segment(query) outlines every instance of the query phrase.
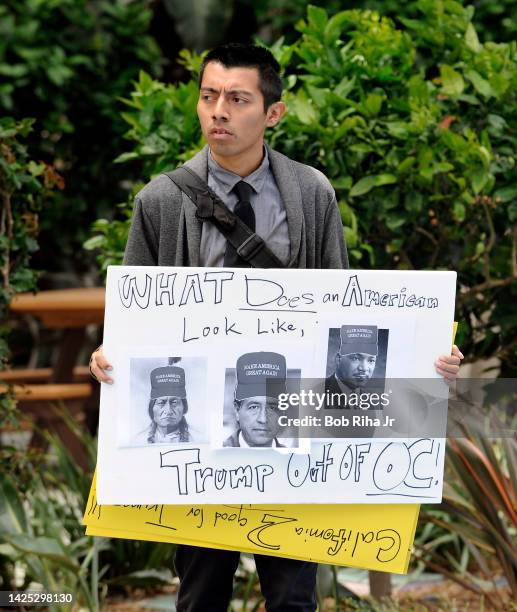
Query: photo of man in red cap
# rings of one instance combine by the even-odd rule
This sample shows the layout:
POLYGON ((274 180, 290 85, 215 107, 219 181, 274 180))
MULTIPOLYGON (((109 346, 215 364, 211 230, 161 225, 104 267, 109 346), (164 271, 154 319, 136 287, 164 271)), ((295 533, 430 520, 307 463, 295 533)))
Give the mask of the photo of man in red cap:
POLYGON ((238 358, 236 366, 236 374, 237 380, 234 393, 234 400, 235 418, 238 428, 223 443, 223 447, 285 447, 275 437, 283 430, 278 421, 280 413, 278 406, 278 395, 286 393, 286 379, 287 375, 286 360, 283 355, 273 352, 256 352, 244 354, 238 358))
MULTIPOLYGON (((146 367, 142 368, 142 376, 145 372, 146 379, 150 384, 150 392, 148 396, 147 413, 150 421, 143 430, 139 431, 132 440, 132 445, 184 443, 195 441, 195 437, 186 417, 189 407, 187 396, 186 377, 185 368, 177 365, 181 358, 177 357, 169 357, 167 365, 155 367, 149 371, 146 367)), ((141 404, 146 399, 142 398, 137 402, 141 404)))
POLYGON ((332 336, 336 335, 337 330, 329 330, 329 344, 328 369, 331 362, 335 371, 325 379, 325 390, 328 400, 325 408, 358 408, 367 409, 368 405, 365 398, 371 390, 382 391, 387 348, 387 330, 379 330, 376 325, 342 325, 339 329, 339 347, 333 358, 330 345, 332 336), (363 399, 359 403, 350 400, 355 396, 359 396, 363 399))

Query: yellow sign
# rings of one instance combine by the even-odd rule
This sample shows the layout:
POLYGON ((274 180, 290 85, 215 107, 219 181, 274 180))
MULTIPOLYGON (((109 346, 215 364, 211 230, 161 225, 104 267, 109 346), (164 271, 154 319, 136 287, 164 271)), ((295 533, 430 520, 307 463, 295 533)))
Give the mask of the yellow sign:
MULTIPOLYGON (((236 505, 98 505, 96 499, 96 480, 94 476, 83 521, 87 535, 164 542, 271 555, 395 573, 407 573, 420 506, 406 504, 372 505, 252 505, 248 504, 236 505)), ((455 322, 453 329, 453 342, 459 325, 455 322)))
POLYGON ((419 510, 419 505, 237 505, 140 505, 100 506, 96 501, 94 477, 83 521, 87 535, 176 543, 301 559, 324 563, 364 568, 397 573, 407 572, 419 510))

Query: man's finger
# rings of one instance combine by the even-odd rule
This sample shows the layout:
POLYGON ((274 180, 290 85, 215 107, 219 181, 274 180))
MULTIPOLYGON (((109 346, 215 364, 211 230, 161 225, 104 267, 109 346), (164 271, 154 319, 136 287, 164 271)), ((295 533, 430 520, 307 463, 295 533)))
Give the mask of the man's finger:
POLYGON ((113 369, 112 365, 110 364, 103 354, 93 354, 95 355, 94 359, 97 366, 104 370, 108 370, 109 371, 113 369))
POLYGON ((90 368, 91 371, 94 376, 99 382, 103 382, 109 384, 113 384, 114 380, 108 376, 104 370, 99 367, 92 361, 90 368))
POLYGON ((442 355, 437 359, 437 363, 441 365, 455 365, 459 366, 461 364, 461 360, 460 357, 453 355, 442 355))
POLYGON ((455 378, 458 373, 460 368, 459 365, 448 364, 441 362, 436 362, 435 365, 436 371, 441 375, 450 377, 451 373, 455 378))
POLYGON ((113 384, 113 379, 105 372, 113 370, 111 365, 106 359, 101 349, 99 349, 93 353, 90 359, 90 371, 93 377, 97 379, 99 382, 103 382, 109 384, 113 384))
POLYGON ((460 360, 464 359, 464 356, 460 350, 457 345, 453 345, 452 351, 452 355, 456 356, 460 358, 460 360))

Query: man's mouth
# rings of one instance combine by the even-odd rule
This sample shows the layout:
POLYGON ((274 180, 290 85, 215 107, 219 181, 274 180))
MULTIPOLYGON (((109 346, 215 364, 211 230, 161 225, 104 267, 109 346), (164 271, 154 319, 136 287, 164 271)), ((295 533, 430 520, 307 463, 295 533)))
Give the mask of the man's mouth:
POLYGON ((209 131, 211 135, 217 137, 229 137, 233 135, 229 130, 222 128, 213 128, 209 131))

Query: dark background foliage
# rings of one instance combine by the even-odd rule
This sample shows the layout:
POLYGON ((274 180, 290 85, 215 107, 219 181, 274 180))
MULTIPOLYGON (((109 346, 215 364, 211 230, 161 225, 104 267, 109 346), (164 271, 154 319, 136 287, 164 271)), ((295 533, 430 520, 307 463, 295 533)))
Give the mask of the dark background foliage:
POLYGON ((67 271, 73 275, 84 274, 87 269, 81 243, 88 235, 89 223, 99 215, 108 213, 116 202, 126 195, 121 182, 131 176, 131 171, 113 165, 113 159, 122 147, 122 138, 125 128, 120 112, 118 97, 126 94, 131 82, 142 68, 157 76, 163 63, 157 45, 149 33, 152 14, 147 2, 140 0, 133 2, 93 0, 54 0, 47 2, 32 0, 7 0, 0 7, 0 112, 18 118, 31 117, 35 119, 33 131, 25 138, 31 157, 54 167, 64 179, 64 188, 40 217, 40 249, 33 259, 34 266, 49 271, 67 271))

